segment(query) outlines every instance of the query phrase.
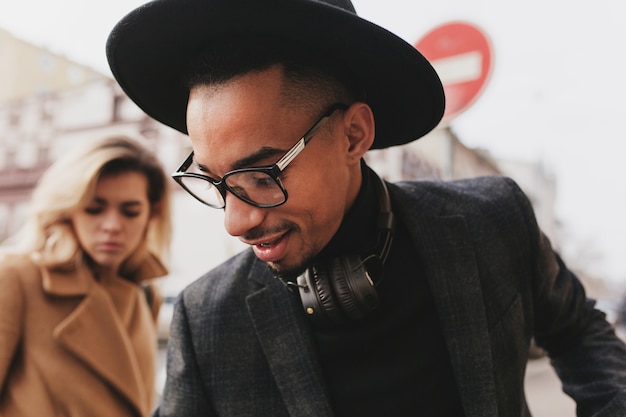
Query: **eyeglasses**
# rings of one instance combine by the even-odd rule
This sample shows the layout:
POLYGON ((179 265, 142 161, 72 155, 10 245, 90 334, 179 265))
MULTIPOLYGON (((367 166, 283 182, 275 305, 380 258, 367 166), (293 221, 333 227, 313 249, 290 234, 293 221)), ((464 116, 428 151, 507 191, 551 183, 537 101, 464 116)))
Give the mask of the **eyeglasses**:
POLYGON ((237 169, 226 173, 221 179, 216 180, 208 176, 187 171, 193 163, 193 150, 172 176, 174 180, 199 201, 213 208, 221 209, 225 207, 226 193, 228 191, 241 200, 256 207, 265 208, 275 207, 284 204, 287 200, 288 194, 281 181, 279 176, 286 168, 302 151, 308 143, 336 110, 347 109, 347 105, 340 103, 335 103, 328 108, 321 117, 302 137, 294 146, 290 149, 272 166, 237 169))

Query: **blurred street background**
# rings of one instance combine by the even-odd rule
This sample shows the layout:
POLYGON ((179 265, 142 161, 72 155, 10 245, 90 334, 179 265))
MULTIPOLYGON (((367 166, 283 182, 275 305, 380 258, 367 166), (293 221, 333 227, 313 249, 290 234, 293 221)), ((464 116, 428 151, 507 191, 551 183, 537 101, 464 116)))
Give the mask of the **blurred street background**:
MULTIPOLYGON (((626 267, 623 259, 626 248, 626 165, 621 147, 625 139, 626 56, 620 43, 626 38, 626 25, 622 24, 626 3, 609 0, 586 2, 567 0, 530 0, 515 5, 497 0, 442 0, 438 1, 374 0, 352 0, 359 14, 399 35, 430 59, 443 81, 450 113, 439 127, 419 141, 385 150, 368 152, 367 162, 387 180, 420 179, 452 179, 482 175, 507 175, 516 180, 531 199, 540 225, 571 269, 581 278, 588 292, 615 323, 623 310, 626 267)), ((0 241, 13 233, 20 227, 34 185, 43 171, 59 155, 78 142, 113 134, 125 134, 142 141, 154 150, 168 171, 173 171, 190 151, 189 138, 150 119, 128 99, 111 77, 104 53, 106 38, 117 20, 144 2, 140 0, 0 0, 0 241)), ((174 240, 169 276, 160 281, 167 300, 160 319, 160 336, 166 341, 173 298, 184 286, 241 249, 242 245, 223 231, 221 211, 207 209, 186 195, 172 182, 174 198, 174 240)), ((527 390, 532 411, 538 417, 575 416, 572 403, 560 391, 560 385, 544 357, 528 363, 527 390)))
POLYGON ((562 392, 560 382, 554 371, 550 366, 547 358, 543 358, 531 360, 528 365, 525 384, 527 400, 529 407, 533 417, 574 417, 576 408, 574 402, 562 392))
MULTIPOLYGON (((561 389, 561 383, 550 365, 547 357, 529 360, 526 376, 526 381, 525 388, 529 407, 533 417, 574 417, 576 408, 573 400, 564 394, 561 389)), ((626 329, 621 325, 617 327, 617 332, 622 340, 626 340, 626 329)))

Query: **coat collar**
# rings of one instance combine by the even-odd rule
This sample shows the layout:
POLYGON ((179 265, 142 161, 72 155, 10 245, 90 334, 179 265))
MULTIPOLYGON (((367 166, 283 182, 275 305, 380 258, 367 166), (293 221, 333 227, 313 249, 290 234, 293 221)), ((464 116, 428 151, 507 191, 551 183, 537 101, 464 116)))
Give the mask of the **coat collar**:
MULTIPOLYGON (((41 268, 42 274, 43 290, 50 295, 72 297, 86 295, 95 283, 95 279, 93 273, 83 263, 75 267, 67 267, 56 269, 41 268)), ((168 271, 161 261, 155 256, 150 253, 135 274, 135 282, 141 282, 150 279, 166 275, 168 271)), ((31 257, 35 263, 39 263, 36 256, 31 257)))
MULTIPOLYGON (((154 363, 156 346, 135 346, 129 336, 127 329, 134 328, 138 332, 146 333, 136 339, 141 340, 156 341, 155 331, 144 324, 153 322, 149 309, 138 305, 143 294, 136 283, 118 277, 108 276, 97 282, 88 267, 84 266, 71 270, 52 270, 41 268, 43 289, 45 293, 58 297, 82 297, 70 314, 53 329, 53 337, 65 348, 108 382, 136 409, 138 415, 146 415, 150 413, 151 398, 144 386, 152 380, 145 381, 140 362, 145 362, 147 358, 141 358, 137 355, 145 355, 154 363)), ((142 270, 144 274, 165 271, 161 263, 156 259, 142 270)))
MULTIPOLYGON (((94 284, 95 280, 93 274, 85 267, 69 268, 71 267, 50 269, 40 265, 41 271, 43 289, 45 293, 55 296, 67 297, 82 296, 87 294, 94 284)), ((34 261, 39 264, 38 258, 33 256, 34 261)))
POLYGON ((122 318, 117 312, 110 297, 102 286, 94 284, 88 294, 72 312, 69 316, 56 326, 53 331, 53 337, 65 348, 108 382, 138 411, 137 415, 147 415, 149 402, 138 361, 137 354, 127 333, 122 318), (102 321, 102 317, 109 318, 102 321))

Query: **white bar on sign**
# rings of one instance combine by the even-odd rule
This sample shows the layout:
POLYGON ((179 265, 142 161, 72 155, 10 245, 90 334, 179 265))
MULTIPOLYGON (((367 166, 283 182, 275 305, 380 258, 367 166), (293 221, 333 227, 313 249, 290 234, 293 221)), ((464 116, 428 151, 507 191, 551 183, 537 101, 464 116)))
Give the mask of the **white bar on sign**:
POLYGON ((444 85, 466 82, 476 80, 481 76, 482 70, 482 55, 477 51, 470 52, 453 56, 432 61, 432 64, 444 85))

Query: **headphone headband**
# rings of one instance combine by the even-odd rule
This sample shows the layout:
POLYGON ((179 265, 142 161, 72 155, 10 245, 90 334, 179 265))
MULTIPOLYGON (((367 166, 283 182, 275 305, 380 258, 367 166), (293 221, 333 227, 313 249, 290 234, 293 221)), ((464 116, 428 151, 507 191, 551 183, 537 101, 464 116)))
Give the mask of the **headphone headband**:
POLYGON ((383 264, 386 262, 391 246, 394 228, 395 228, 395 219, 391 208, 391 204, 387 186, 383 179, 379 177, 376 173, 372 171, 373 174, 376 179, 377 191, 378 198, 380 209, 380 213, 378 219, 377 226, 380 231, 379 242, 379 246, 381 250, 378 257, 383 264))

